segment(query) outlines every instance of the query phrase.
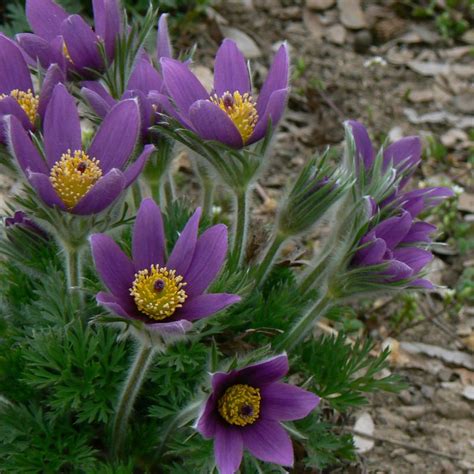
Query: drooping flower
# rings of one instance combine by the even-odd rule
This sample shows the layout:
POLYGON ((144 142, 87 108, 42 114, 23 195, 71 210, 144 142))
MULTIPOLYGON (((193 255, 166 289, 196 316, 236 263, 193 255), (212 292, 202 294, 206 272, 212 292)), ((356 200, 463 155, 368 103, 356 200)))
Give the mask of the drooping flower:
POLYGON ((40 236, 44 239, 50 238, 46 231, 41 228, 35 221, 31 219, 22 211, 16 211, 13 216, 5 218, 5 228, 21 227, 35 234, 40 236))
POLYGON ((280 381, 289 371, 287 354, 282 354, 271 359, 226 373, 219 372, 212 375, 212 393, 206 402, 196 426, 197 430, 206 438, 213 438, 216 464, 221 474, 233 474, 240 468, 244 448, 259 460, 286 466, 293 466, 294 460, 293 447, 290 437, 279 422, 301 419, 307 416, 318 404, 320 399, 313 393, 280 381))
POLYGON ((425 246, 431 242, 431 234, 437 230, 435 226, 422 221, 415 222, 409 212, 403 210, 401 215, 392 217, 382 221, 362 237, 359 246, 351 262, 351 267, 365 267, 385 264, 386 268, 377 272, 384 282, 397 282, 405 280, 412 286, 428 288, 434 287, 429 281, 420 277, 420 273, 433 257, 432 252, 420 247, 425 246))
POLYGON ((4 143, 6 139, 3 124, 3 116, 8 115, 14 115, 27 130, 34 130, 39 117, 43 118, 54 87, 58 82, 64 82, 65 76, 57 65, 51 65, 46 74, 40 92, 36 94, 27 64, 19 47, 10 39, 0 33, 0 142, 4 143))
POLYGON ((117 38, 122 28, 122 21, 119 0, 93 0, 94 22, 94 31, 80 15, 70 15, 52 0, 26 0, 26 16, 34 34, 24 33, 17 35, 16 39, 35 65, 37 61, 46 68, 53 63, 57 63, 65 70, 71 69, 84 75, 90 75, 89 69, 100 70, 105 66, 97 43, 102 42, 109 61, 113 60, 117 38))
POLYGON ((96 270, 110 293, 100 292, 97 296, 97 302, 125 320, 143 323, 143 328, 163 336, 170 336, 183 334, 192 327, 192 322, 209 316, 241 300, 239 296, 225 293, 205 293, 208 287, 218 274, 225 260, 227 251, 227 227, 221 224, 210 227, 198 238, 198 227, 201 213, 200 208, 195 212, 182 231, 170 255, 166 258, 164 226, 160 209, 152 199, 145 199, 141 203, 133 229, 132 250, 132 258, 128 257, 110 237, 104 234, 93 234, 90 239, 96 270))
POLYGON ((274 127, 282 117, 288 95, 289 61, 287 46, 282 44, 276 55, 265 82, 257 99, 252 94, 250 76, 244 56, 232 40, 226 39, 217 52, 214 71, 214 89, 209 93, 186 65, 170 58, 161 58, 162 72, 165 86, 173 104, 164 95, 160 99, 165 112, 177 119, 186 127, 192 130, 205 140, 215 140, 237 149, 258 141, 265 135, 270 121, 274 127))
POLYGON ((83 150, 80 121, 74 99, 61 83, 55 87, 45 114, 44 127, 44 141, 45 161, 41 156, 31 139, 16 117, 10 116, 6 118, 8 140, 12 152, 33 188, 48 206, 55 207, 74 214, 87 215, 99 213, 115 201, 128 186, 136 179, 143 168, 147 159, 153 150, 153 146, 147 146, 134 163, 125 168, 126 163, 130 158, 136 144, 140 125, 138 106, 134 100, 126 100, 116 105, 106 117, 96 134, 88 150, 83 150))
MULTIPOLYGON (((138 59, 131 73, 124 93, 121 100, 137 97, 141 113, 142 129, 144 136, 155 120, 157 109, 159 104, 155 94, 162 94, 165 92, 162 78, 160 73, 153 64, 148 54, 142 53, 138 59)), ((81 91, 91 107, 98 116, 103 118, 108 112, 117 102, 102 84, 98 81, 83 81, 81 91)), ((167 19, 168 14, 162 14, 159 19, 158 24, 157 47, 157 62, 163 57, 171 57, 171 42, 168 34, 167 19)))

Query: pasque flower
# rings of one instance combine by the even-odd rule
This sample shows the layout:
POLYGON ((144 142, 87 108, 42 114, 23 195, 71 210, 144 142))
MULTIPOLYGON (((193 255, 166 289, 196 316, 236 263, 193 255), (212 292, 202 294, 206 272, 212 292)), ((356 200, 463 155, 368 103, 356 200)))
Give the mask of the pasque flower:
POLYGON ((197 422, 197 430, 206 438, 214 438, 214 449, 216 464, 221 474, 232 474, 237 471, 240 465, 244 448, 260 460, 291 467, 294 462, 293 449, 291 439, 279 422, 305 418, 318 404, 320 399, 313 393, 280 381, 289 371, 287 354, 282 354, 271 359, 226 373, 219 372, 212 375, 212 393, 208 399, 197 422))
POLYGON ((82 144, 80 120, 74 99, 61 83, 55 87, 45 114, 44 125, 44 160, 17 118, 12 115, 6 118, 8 140, 11 150, 32 186, 46 204, 74 214, 87 215, 99 213, 115 201, 121 194, 139 175, 153 149, 151 145, 147 146, 134 163, 124 168, 136 145, 140 124, 138 106, 134 100, 128 100, 118 103, 106 117, 97 132, 88 150, 83 150, 82 144))
POLYGON ((396 282, 407 279, 411 286, 418 286, 426 288, 432 288, 432 284, 427 280, 419 277, 420 272, 433 258, 431 252, 420 247, 425 246, 431 242, 431 234, 437 230, 435 226, 422 221, 414 222, 411 214, 407 211, 403 211, 400 215, 392 217, 382 221, 362 237, 359 247, 352 260, 351 266, 358 267, 381 265, 385 264, 386 268, 378 272, 384 282, 396 282))
POLYGON ((240 296, 223 293, 206 293, 205 291, 218 274, 225 260, 227 251, 227 227, 221 224, 210 227, 198 237, 198 228, 201 212, 199 208, 185 226, 168 258, 166 256, 165 236, 161 211, 152 199, 145 199, 140 206, 133 229, 132 250, 132 259, 128 257, 110 237, 104 234, 93 234, 90 239, 96 269, 110 293, 100 292, 97 296, 97 302, 125 320, 142 322, 147 330, 155 332, 162 336, 183 334, 191 328, 193 321, 209 316, 240 300, 240 296))
POLYGON ((14 115, 26 130, 34 130, 39 117, 43 118, 54 87, 57 83, 65 81, 64 75, 58 65, 51 65, 46 73, 40 93, 36 94, 27 64, 19 47, 11 40, 0 33, 0 142, 5 142, 3 119, 4 115, 14 115))
POLYGON ((288 50, 285 44, 281 46, 276 55, 265 82, 257 99, 252 94, 250 76, 244 56, 232 40, 226 38, 216 54, 214 71, 214 89, 209 93, 184 63, 168 58, 162 58, 161 62, 164 84, 173 104, 165 96, 161 97, 162 106, 166 112, 178 120, 186 127, 192 130, 205 140, 215 140, 237 149, 258 141, 264 136, 270 121, 274 127, 283 114, 288 94, 289 66, 288 50))
MULTIPOLYGON (((137 97, 141 113, 142 130, 145 135, 147 130, 154 122, 157 110, 158 102, 155 94, 162 94, 164 91, 163 81, 160 73, 153 64, 147 53, 143 52, 137 60, 128 80, 122 99, 137 97)), ((91 107, 98 116, 103 118, 114 105, 117 102, 102 84, 98 81, 83 81, 81 91, 91 107)), ((158 23, 157 46, 157 60, 163 57, 171 57, 172 52, 167 23, 167 14, 162 14, 159 19, 158 23)))
POLYGON ((26 0, 26 15, 33 33, 23 33, 16 36, 17 40, 23 49, 35 64, 38 60, 42 66, 46 68, 53 63, 57 63, 65 70, 71 69, 86 75, 91 73, 87 69, 100 70, 105 66, 97 43, 102 42, 109 61, 113 59, 115 50, 116 40, 122 29, 122 21, 119 0, 93 0, 94 22, 94 31, 80 15, 70 15, 52 0, 26 0))
POLYGON ((6 228, 20 227, 26 229, 32 233, 40 236, 44 239, 50 238, 46 231, 41 228, 35 221, 31 219, 22 211, 16 211, 13 216, 5 218, 4 224, 6 228))

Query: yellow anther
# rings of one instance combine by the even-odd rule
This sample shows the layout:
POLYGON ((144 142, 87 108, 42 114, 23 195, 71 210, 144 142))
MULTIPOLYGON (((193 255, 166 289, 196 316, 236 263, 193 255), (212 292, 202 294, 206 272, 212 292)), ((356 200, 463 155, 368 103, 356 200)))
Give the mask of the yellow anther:
POLYGON ((169 270, 165 267, 161 267, 158 265, 153 265, 148 269, 142 270, 135 274, 135 279, 129 293, 133 296, 138 309, 151 318, 157 320, 162 320, 173 315, 176 310, 181 307, 187 297, 183 288, 186 284, 183 280, 182 276, 176 274, 175 270, 169 270))
POLYGON ((61 156, 60 160, 55 163, 50 172, 50 180, 55 190, 68 209, 72 209, 99 179, 102 175, 102 171, 99 165, 100 162, 94 158, 91 159, 86 153, 81 150, 76 150, 72 152, 69 150, 61 156))
POLYGON ((20 106, 25 112, 29 119, 33 125, 36 119, 39 102, 39 96, 33 94, 30 88, 26 92, 17 89, 13 89, 9 94, 0 94, 0 100, 10 96, 16 100, 20 106))
POLYGON ((73 64, 73 62, 68 50, 67 46, 65 42, 63 42, 62 51, 65 58, 72 64, 73 64))
POLYGON ((251 136, 254 130, 258 120, 258 115, 254 100, 248 93, 241 94, 237 91, 231 93, 227 91, 219 98, 216 94, 209 99, 221 108, 231 119, 241 135, 243 141, 245 144, 251 136))
POLYGON ((259 418, 261 398, 259 389, 245 384, 237 384, 228 388, 223 395, 218 401, 218 410, 221 416, 230 424, 240 426, 245 426, 253 423, 259 418))

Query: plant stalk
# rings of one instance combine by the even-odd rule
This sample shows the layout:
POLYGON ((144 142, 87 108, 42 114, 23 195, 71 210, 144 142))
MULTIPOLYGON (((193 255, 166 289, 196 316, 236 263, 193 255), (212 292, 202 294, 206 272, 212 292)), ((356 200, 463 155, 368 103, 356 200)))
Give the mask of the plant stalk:
POLYGON ((255 278, 255 282, 257 286, 264 282, 270 271, 276 257, 282 245, 286 240, 286 236, 278 232, 274 237, 272 242, 267 248, 265 256, 259 266, 255 278))
POLYGON ((247 190, 242 188, 235 190, 236 200, 236 221, 233 245, 233 256, 236 263, 236 267, 240 267, 243 261, 245 255, 247 239, 248 208, 247 190))
POLYGON ((126 380, 121 394, 119 400, 113 423, 112 434, 112 449, 115 457, 118 457, 122 449, 123 443, 125 436, 129 418, 136 398, 140 390, 149 366, 153 358, 154 350, 150 345, 142 344, 139 348, 126 380))
POLYGON ((63 245, 66 261, 66 281, 68 290, 72 298, 76 299, 80 308, 83 306, 84 301, 83 294, 80 288, 82 277, 82 246, 71 246, 63 243, 63 245))

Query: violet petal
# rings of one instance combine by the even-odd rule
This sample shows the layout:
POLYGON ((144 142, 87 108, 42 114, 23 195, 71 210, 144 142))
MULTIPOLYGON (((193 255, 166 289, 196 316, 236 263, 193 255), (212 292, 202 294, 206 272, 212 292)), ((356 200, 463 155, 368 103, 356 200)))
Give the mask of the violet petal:
POLYGON ((148 159, 151 154, 156 148, 152 145, 146 145, 143 151, 133 163, 127 167, 123 173, 125 178, 125 188, 129 187, 138 177, 142 171, 148 159))
POLYGON ((56 64, 52 64, 47 71, 42 85, 41 90, 38 108, 38 113, 43 119, 45 114, 46 109, 52 96, 55 86, 59 83, 64 83, 66 79, 64 73, 60 67, 56 64))
POLYGON ((217 424, 214 442, 214 451, 216 463, 220 474, 234 474, 240 466, 243 454, 243 445, 242 434, 237 428, 230 425, 226 426, 221 423, 217 424))
POLYGON ((244 383, 257 387, 262 387, 278 380, 285 376, 288 372, 289 368, 288 362, 288 358, 286 354, 282 354, 269 359, 265 361, 254 364, 244 368, 239 371, 239 378, 244 383))
MULTIPOLYGON (((183 318, 190 321, 198 320, 216 313, 233 304, 237 303, 242 299, 237 295, 222 293, 212 293, 210 294, 202 294, 189 299, 183 303, 183 307, 178 309, 176 312, 176 318, 183 318)), ((186 287, 184 287, 184 288, 186 292, 186 287)))
POLYGON ((56 192, 51 183, 48 175, 42 173, 28 172, 28 179, 32 186, 36 191, 40 197, 48 206, 53 207, 57 207, 63 210, 67 209, 66 208, 63 202, 56 192))
POLYGON ((161 14, 158 21, 157 46, 156 44, 157 54, 157 59, 160 60, 160 58, 165 57, 172 58, 172 47, 169 35, 167 21, 168 14, 161 14))
POLYGON ((50 41, 60 34, 61 26, 62 22, 66 19, 68 15, 64 9, 51 0, 27 0, 25 7, 26 15, 33 32, 46 40, 50 41))

